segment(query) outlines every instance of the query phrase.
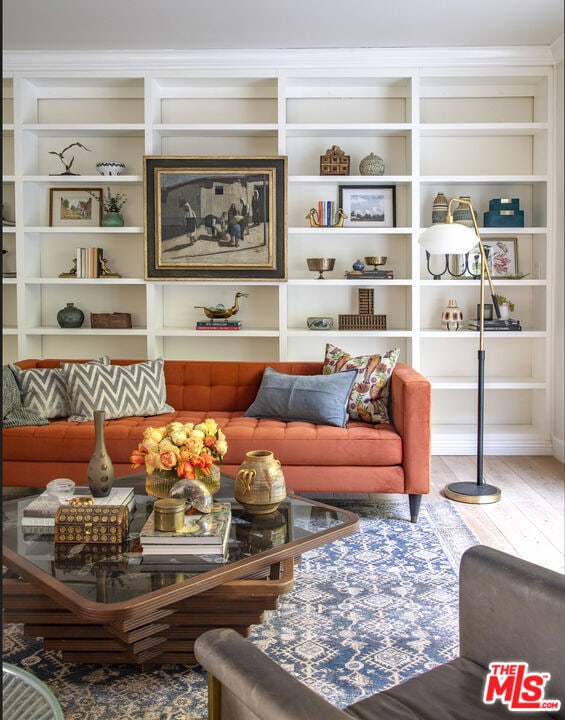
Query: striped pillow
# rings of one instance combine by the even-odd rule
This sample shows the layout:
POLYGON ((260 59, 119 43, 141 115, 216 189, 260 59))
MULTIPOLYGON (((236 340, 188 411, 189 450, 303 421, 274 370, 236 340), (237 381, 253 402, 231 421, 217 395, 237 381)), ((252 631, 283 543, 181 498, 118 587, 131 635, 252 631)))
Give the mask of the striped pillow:
POLYGON ((19 388, 12 370, 8 367, 4 365, 2 377, 2 406, 3 410, 2 423, 2 427, 11 427, 37 425, 47 425, 49 421, 32 410, 23 408, 21 404, 21 396, 19 388))
POLYGON ((165 360, 159 359, 125 366, 111 365, 104 365, 95 362, 87 364, 61 363, 61 367, 70 400, 70 412, 68 420, 72 422, 81 422, 92 420, 94 411, 103 409, 106 419, 115 419, 131 416, 150 416, 173 412, 173 408, 166 403, 166 388, 163 369, 165 360))

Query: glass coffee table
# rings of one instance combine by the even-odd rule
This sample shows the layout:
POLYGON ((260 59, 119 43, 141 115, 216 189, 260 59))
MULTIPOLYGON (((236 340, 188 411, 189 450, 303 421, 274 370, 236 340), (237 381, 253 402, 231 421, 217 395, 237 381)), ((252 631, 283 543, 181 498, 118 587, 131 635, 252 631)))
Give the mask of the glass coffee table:
POLYGON ((295 564, 304 552, 355 532, 359 527, 355 513, 290 495, 273 514, 262 516, 250 516, 233 498, 233 479, 224 475, 215 499, 232 503, 232 521, 228 551, 224 562, 212 564, 211 570, 190 571, 165 563, 148 571, 142 561, 139 532, 156 499, 145 495, 144 474, 116 479, 114 485, 136 489, 136 509, 131 517, 128 541, 120 546, 54 544, 52 536, 38 528, 29 533, 22 528, 22 510, 32 497, 5 502, 3 506, 3 563, 7 570, 3 578, 4 622, 23 623, 25 635, 42 638, 45 649, 62 651, 64 661, 72 663, 129 663, 141 667, 165 663, 194 664, 193 641, 203 632, 214 627, 232 627, 247 636, 251 625, 262 623, 264 611, 276 609, 278 596, 292 590, 295 564))

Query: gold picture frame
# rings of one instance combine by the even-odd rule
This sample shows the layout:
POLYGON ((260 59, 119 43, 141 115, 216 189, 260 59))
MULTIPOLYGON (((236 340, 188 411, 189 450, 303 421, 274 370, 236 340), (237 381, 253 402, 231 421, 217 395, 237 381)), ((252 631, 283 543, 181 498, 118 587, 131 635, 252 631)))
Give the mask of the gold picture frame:
POLYGON ((287 157, 193 157, 147 156, 144 160, 145 227, 145 276, 147 280, 242 280, 287 280, 286 222, 286 195, 287 157))

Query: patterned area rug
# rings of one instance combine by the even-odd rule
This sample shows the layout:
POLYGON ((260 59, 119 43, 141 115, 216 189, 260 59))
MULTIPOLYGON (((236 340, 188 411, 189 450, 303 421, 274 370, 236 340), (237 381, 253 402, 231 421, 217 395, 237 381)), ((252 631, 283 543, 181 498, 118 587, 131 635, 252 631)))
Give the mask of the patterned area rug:
MULTIPOLYGON (((344 706, 454 657, 458 647, 458 569, 461 552, 478 542, 449 502, 423 503, 418 524, 409 523, 406 499, 369 501, 334 501, 360 515, 362 529, 356 534, 305 554, 297 567, 294 592, 280 598, 280 609, 268 613, 266 622, 252 630, 251 640, 282 666, 335 705, 344 706)), ((126 666, 63 665, 57 652, 44 652, 39 641, 23 636, 20 625, 4 626, 4 660, 27 669, 48 684, 61 703, 67 720, 198 720, 207 719, 205 673, 199 669, 169 665, 141 674, 126 666)))

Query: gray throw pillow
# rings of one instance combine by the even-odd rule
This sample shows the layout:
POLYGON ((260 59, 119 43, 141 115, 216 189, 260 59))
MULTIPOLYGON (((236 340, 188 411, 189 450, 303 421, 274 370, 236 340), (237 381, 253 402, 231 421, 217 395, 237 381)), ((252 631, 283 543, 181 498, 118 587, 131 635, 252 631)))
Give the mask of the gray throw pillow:
POLYGON ((243 415, 247 417, 274 418, 284 421, 300 421, 344 427, 347 419, 346 404, 358 372, 353 370, 332 375, 322 375, 304 376, 281 374, 267 366, 264 372, 261 384, 255 400, 243 415))
POLYGON ((2 377, 2 400, 3 410, 2 423, 3 427, 9 427, 39 425, 47 425, 48 421, 33 410, 22 407, 20 390, 12 371, 9 366, 4 366, 2 377))
POLYGON ((21 393, 23 407, 36 413, 42 417, 52 419, 66 417, 70 414, 70 405, 64 378, 60 369, 56 368, 32 368, 24 370, 15 365, 10 365, 21 393))
POLYGON ((175 411, 166 402, 166 388, 163 369, 165 360, 159 359, 125 366, 113 365, 105 365, 95 362, 86 364, 70 363, 61 363, 61 368, 66 384, 71 410, 68 420, 72 422, 82 422, 93 419, 94 410, 104 410, 106 419, 114 419, 131 416, 152 416, 175 411))

